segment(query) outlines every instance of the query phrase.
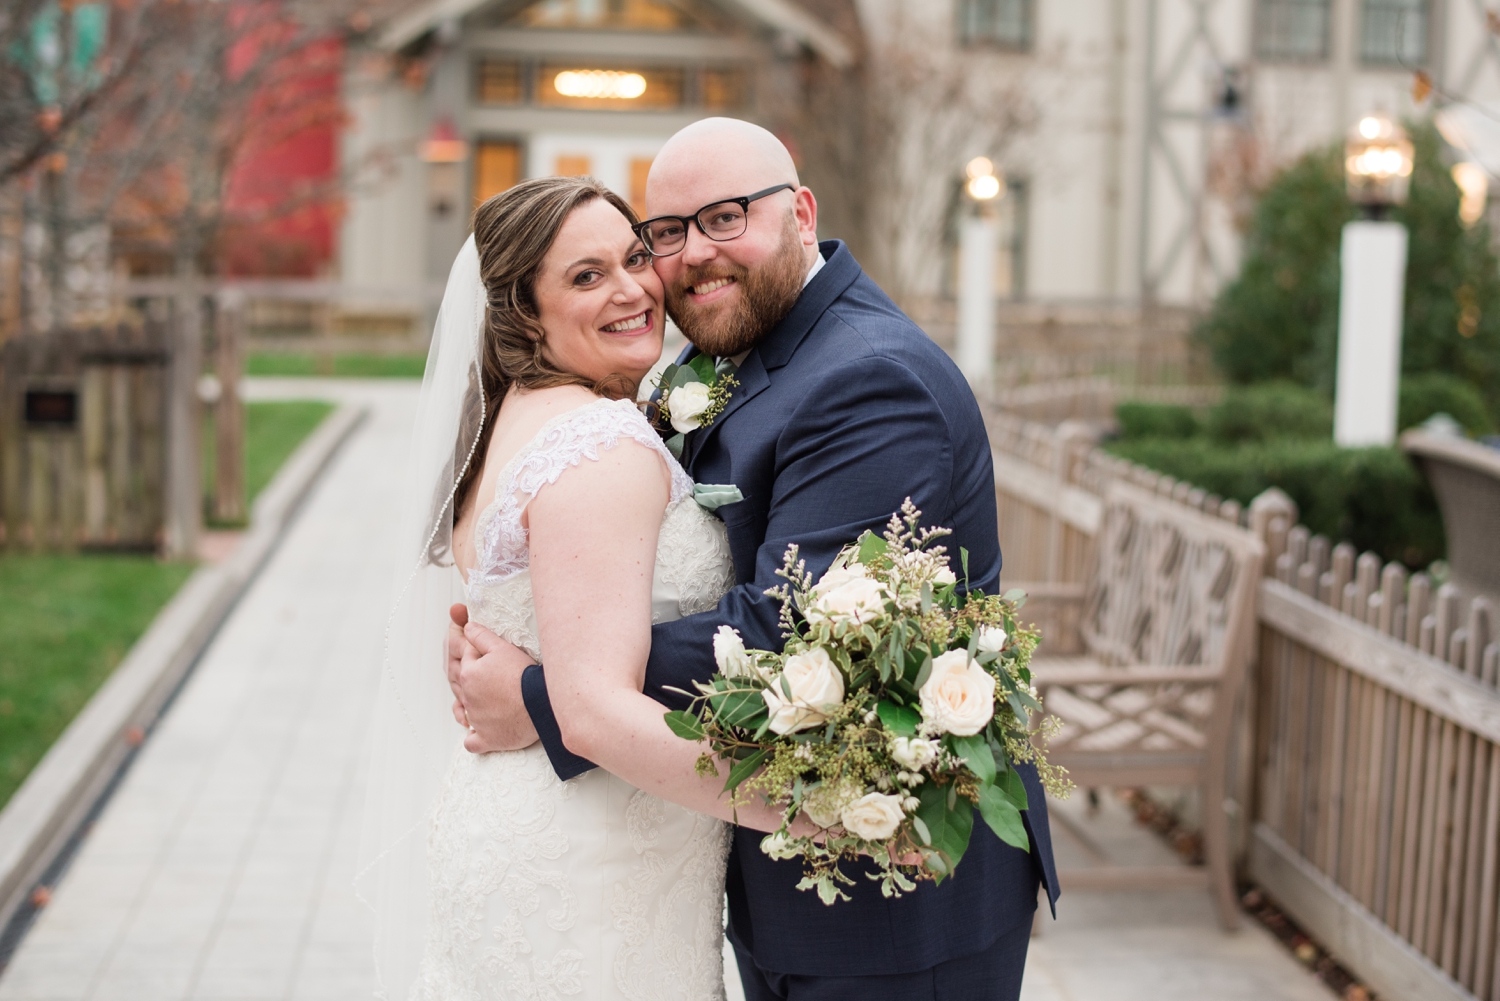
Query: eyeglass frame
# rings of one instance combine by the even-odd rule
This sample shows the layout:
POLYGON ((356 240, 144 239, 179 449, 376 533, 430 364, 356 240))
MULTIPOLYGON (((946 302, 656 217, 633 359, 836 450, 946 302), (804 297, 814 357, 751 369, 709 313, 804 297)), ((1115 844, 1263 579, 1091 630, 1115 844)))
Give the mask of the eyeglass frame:
POLYGON ((674 256, 686 249, 686 232, 689 223, 697 227, 704 237, 714 242, 728 242, 740 238, 748 229, 748 208, 750 203, 784 190, 799 191, 798 186, 788 183, 782 183, 745 196, 734 198, 720 199, 705 205, 690 216, 663 215, 645 219, 631 227, 653 258, 674 256), (708 233, 699 218, 705 210, 724 204, 738 204, 746 217, 746 229, 732 237, 717 239, 708 233), (645 228, 652 223, 663 220, 674 220, 683 223, 685 232, 681 248, 665 253, 659 253, 652 249, 651 242, 644 233, 645 228))

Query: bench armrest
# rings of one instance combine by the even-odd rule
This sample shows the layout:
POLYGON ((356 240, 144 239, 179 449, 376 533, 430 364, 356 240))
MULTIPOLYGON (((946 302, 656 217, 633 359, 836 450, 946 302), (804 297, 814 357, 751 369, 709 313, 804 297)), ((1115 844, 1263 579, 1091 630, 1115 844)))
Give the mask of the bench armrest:
POLYGON ((1222 679, 1222 670, 1209 666, 1132 665, 1112 667, 1100 664, 1084 663, 1063 663, 1049 664, 1043 659, 1032 664, 1033 682, 1040 689, 1098 684, 1116 685, 1190 683, 1194 684, 1215 683, 1222 679))

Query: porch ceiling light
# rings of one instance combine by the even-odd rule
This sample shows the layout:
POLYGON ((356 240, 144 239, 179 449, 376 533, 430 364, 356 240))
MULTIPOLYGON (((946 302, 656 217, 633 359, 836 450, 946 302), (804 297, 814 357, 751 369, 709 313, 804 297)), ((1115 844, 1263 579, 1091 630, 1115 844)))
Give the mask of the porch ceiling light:
POLYGON ((590 70, 567 70, 558 73, 554 79, 554 89, 562 96, 575 98, 632 100, 641 97, 647 90, 647 81, 640 73, 623 71, 594 69, 590 70))
POLYGON ((1402 204, 1406 198, 1413 165, 1413 147, 1404 130, 1386 114, 1379 112, 1360 118, 1346 140, 1345 161, 1348 197, 1357 204, 1375 207, 1382 207, 1402 204))

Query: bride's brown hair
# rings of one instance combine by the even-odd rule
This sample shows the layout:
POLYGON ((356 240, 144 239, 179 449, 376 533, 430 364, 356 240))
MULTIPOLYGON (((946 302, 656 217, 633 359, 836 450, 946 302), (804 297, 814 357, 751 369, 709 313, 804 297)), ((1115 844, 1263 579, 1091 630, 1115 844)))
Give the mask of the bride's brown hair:
POLYGON ((537 389, 576 384, 607 398, 633 398, 638 388, 630 379, 615 374, 597 382, 559 368, 545 357, 543 330, 535 297, 535 283, 545 258, 567 218, 576 209, 601 198, 614 207, 633 225, 639 220, 628 202, 592 177, 548 177, 525 181, 485 201, 475 212, 473 229, 487 303, 477 387, 471 374, 470 405, 463 408, 467 419, 457 444, 455 467, 462 468, 473 435, 472 421, 478 420, 477 395, 483 393, 485 418, 471 457, 454 493, 454 519, 460 517, 480 475, 496 415, 509 388, 537 389))

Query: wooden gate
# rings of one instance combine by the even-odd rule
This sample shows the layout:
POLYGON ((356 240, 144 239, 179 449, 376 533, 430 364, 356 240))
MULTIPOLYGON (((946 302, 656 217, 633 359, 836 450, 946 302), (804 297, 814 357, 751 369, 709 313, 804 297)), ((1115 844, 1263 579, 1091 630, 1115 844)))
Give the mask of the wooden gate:
POLYGON ((98 548, 153 549, 159 545, 164 518, 165 408, 170 343, 165 328, 119 328, 64 332, 9 340, 0 353, 0 536, 7 548, 51 549, 98 548))

